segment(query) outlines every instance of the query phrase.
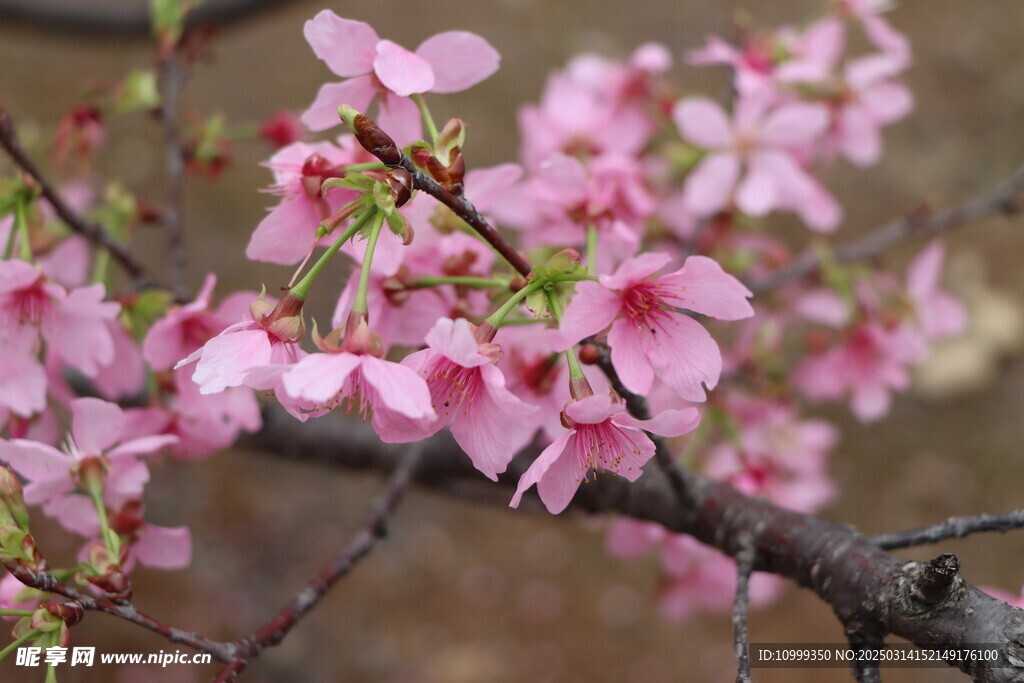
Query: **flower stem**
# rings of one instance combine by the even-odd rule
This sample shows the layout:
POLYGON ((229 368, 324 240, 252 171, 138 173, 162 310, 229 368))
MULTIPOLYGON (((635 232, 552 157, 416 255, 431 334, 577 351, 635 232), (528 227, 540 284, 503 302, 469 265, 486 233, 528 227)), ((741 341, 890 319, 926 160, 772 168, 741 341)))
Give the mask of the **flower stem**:
POLYGON ((10 609, 0 608, 0 616, 32 616, 35 612, 32 610, 26 610, 10 609))
POLYGON ((418 108, 430 135, 432 144, 436 144, 439 133, 435 123, 422 95, 418 93, 411 96, 418 108))
POLYGON ((500 280, 480 277, 466 276, 449 276, 445 277, 421 276, 408 285, 408 289, 417 289, 448 285, 448 284, 468 287, 476 289, 495 289, 509 286, 507 282, 500 280))
POLYGON ((595 275, 596 271, 596 265, 598 241, 598 231, 592 222, 588 222, 586 233, 587 272, 591 276, 595 275))
POLYGON ((40 635, 40 631, 32 629, 27 631, 22 635, 0 651, 0 660, 2 660, 16 648, 23 643, 40 635))
POLYGON ((350 239, 372 218, 378 213, 376 208, 370 208, 358 217, 331 245, 298 283, 290 290, 293 295, 301 299, 305 299, 313 282, 326 265, 342 246, 350 239))
POLYGON ((505 317, 527 296, 546 284, 545 280, 536 280, 530 282, 524 287, 515 293, 494 313, 485 320, 496 328, 500 327, 505 317))
POLYGON ((374 218, 374 222, 371 228, 362 264, 360 270, 360 277, 353 305, 352 312, 368 313, 367 297, 371 272, 371 266, 377 242, 381 232, 385 217, 383 212, 377 211, 374 218))
MULTIPOLYGON (((575 346, 566 349, 565 354, 570 374, 570 394, 575 400, 594 394, 583 372, 575 351, 575 346)), ((557 294, 553 292, 548 292, 549 305, 556 322, 560 322, 563 312, 557 294)))
POLYGON ((30 263, 33 259, 33 256, 28 232, 27 209, 25 200, 18 200, 15 206, 15 223, 8 244, 8 252, 12 250, 13 244, 13 236, 16 232, 20 238, 19 251, 19 258, 30 263))
POLYGON ((102 488, 89 487, 88 493, 96 509, 99 518, 101 534, 112 563, 119 563, 120 540, 110 527, 104 502, 102 488))

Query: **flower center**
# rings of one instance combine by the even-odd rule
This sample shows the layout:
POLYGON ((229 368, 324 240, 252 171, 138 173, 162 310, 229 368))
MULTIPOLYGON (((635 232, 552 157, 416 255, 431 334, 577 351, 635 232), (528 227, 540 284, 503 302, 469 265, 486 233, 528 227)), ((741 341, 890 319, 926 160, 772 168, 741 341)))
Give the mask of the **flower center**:
POLYGON ((445 358, 434 365, 427 378, 427 382, 430 389, 433 408, 440 415, 452 416, 460 412, 467 413, 477 392, 479 380, 479 371, 475 368, 465 368, 445 358))
POLYGON ((665 309, 663 295, 658 286, 651 282, 642 282, 628 288, 624 293, 623 300, 626 315, 637 328, 646 328, 653 333, 660 329, 664 329, 671 317, 669 311, 665 309))
POLYGON ((606 471, 616 474, 620 473, 621 465, 628 454, 637 455, 641 454, 632 441, 623 434, 622 429, 608 420, 595 424, 576 424, 576 452, 578 464, 583 474, 584 481, 589 481, 588 474, 591 470, 595 473, 606 471))
POLYGON ((20 325, 29 325, 38 326, 46 312, 52 305, 52 301, 42 286, 41 279, 37 283, 12 293, 6 307, 20 325))

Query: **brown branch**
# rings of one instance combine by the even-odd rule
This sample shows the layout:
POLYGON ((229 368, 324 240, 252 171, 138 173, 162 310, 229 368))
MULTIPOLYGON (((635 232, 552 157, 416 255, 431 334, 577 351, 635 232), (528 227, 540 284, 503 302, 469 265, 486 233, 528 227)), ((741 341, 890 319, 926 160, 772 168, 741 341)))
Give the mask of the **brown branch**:
MULTIPOLYGON (((919 212, 894 220, 857 240, 837 247, 830 255, 830 259, 840 263, 850 263, 866 260, 881 253, 886 249, 909 238, 938 234, 995 213, 1017 213, 1024 209, 1024 165, 1021 165, 1006 179, 996 187, 961 204, 935 213, 919 212)), ((808 275, 822 266, 822 258, 817 252, 807 251, 800 255, 791 264, 747 285, 756 294, 766 292, 808 275)))
POLYGON ((749 639, 747 617, 749 598, 749 585, 755 557, 749 538, 745 538, 740 540, 742 548, 736 557, 737 573, 737 581, 732 618, 732 622, 734 634, 734 650, 737 661, 737 674, 736 683, 753 683, 750 667, 749 639))
POLYGON ((279 644, 307 613, 313 609, 335 584, 352 570, 356 563, 369 554, 376 542, 385 537, 387 520, 400 502, 411 481, 421 457, 420 451, 413 447, 399 462, 390 480, 378 498, 373 502, 368 516, 361 529, 349 541, 327 567, 311 579, 295 597, 261 628, 247 637, 234 643, 236 655, 218 674, 214 681, 224 683, 236 680, 241 671, 266 648, 279 644))
POLYGON ((4 566, 23 584, 41 591, 61 595, 80 604, 84 610, 108 614, 127 621, 163 636, 171 642, 188 646, 211 655, 218 660, 227 662, 232 660, 236 655, 234 644, 211 640, 198 634, 170 626, 155 618, 138 611, 131 603, 119 603, 103 598, 91 596, 61 582, 52 574, 47 571, 27 567, 14 562, 5 562, 4 566))
MULTIPOLYGON (((689 534, 735 558, 749 542, 754 554, 753 570, 779 574, 815 592, 853 633, 855 628, 864 634, 864 642, 879 642, 887 633, 902 637, 922 647, 956 647, 967 644, 996 643, 1018 663, 1024 660, 1024 613, 970 586, 957 574, 946 596, 934 603, 923 600, 914 584, 924 565, 891 555, 849 526, 781 508, 765 500, 749 497, 726 485, 680 469, 693 504, 683 506, 663 471, 654 467, 633 485, 618 477, 605 476, 579 490, 570 508, 589 513, 617 513, 658 523, 675 532, 689 534)), ((249 447, 292 461, 298 459, 348 469, 390 471, 404 452, 400 447, 381 445, 370 427, 345 420, 323 419, 301 425, 278 409, 267 413, 264 432, 245 441, 249 447)), ((451 494, 468 482, 479 481, 479 475, 450 438, 440 435, 422 443, 424 462, 413 478, 419 484, 451 494)), ((1002 683, 1021 679, 1024 667, 1013 668, 1004 662, 962 662, 958 664, 979 683, 1002 683)), ((519 455, 499 482, 509 494, 517 477, 537 454, 536 448, 519 455)))
MULTIPOLYGON (((56 32, 74 34, 78 37, 103 40, 112 37, 131 39, 143 39, 151 37, 151 23, 147 3, 138 3, 133 7, 118 5, 105 6, 94 3, 53 2, 53 0, 0 0, 0 22, 6 27, 18 24, 45 32, 50 35, 56 32)), ((205 0, 186 17, 186 29, 207 24, 226 26, 258 16, 266 11, 285 4, 290 0, 205 0)))
POLYGON ((160 117, 163 125, 165 153, 166 199, 162 214, 162 218, 167 237, 168 252, 167 256, 170 284, 179 300, 186 301, 188 292, 186 280, 187 266, 181 212, 185 165, 180 138, 179 123, 180 96, 186 78, 186 74, 177 50, 173 48, 159 57, 158 64, 161 86, 161 100, 160 117))
POLYGON ((126 248, 114 240, 102 226, 87 221, 71 209, 54 187, 24 150, 16 134, 13 121, 6 109, 0 104, 0 144, 18 167, 38 185, 42 194, 50 203, 59 217, 65 222, 72 231, 81 235, 94 245, 107 250, 133 280, 136 287, 159 287, 158 283, 149 273, 143 264, 137 260, 126 248))
POLYGON ((940 523, 906 531, 869 536, 868 540, 881 548, 888 550, 932 544, 955 538, 963 538, 974 533, 995 531, 1003 533, 1024 527, 1024 509, 1019 509, 1002 515, 986 514, 949 518, 940 523))

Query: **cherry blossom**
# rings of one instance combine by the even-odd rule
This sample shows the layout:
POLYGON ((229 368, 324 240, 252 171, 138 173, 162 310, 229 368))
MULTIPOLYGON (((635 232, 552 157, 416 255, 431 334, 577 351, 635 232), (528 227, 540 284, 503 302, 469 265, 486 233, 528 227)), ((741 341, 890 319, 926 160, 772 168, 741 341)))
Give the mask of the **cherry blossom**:
POLYGON ((754 312, 746 298, 752 295, 738 280, 724 272, 716 262, 704 256, 690 256, 681 269, 665 275, 654 275, 671 260, 666 253, 646 253, 625 262, 612 274, 600 276, 599 282, 587 281, 578 284, 576 295, 565 311, 561 324, 564 346, 568 346, 611 326, 608 337, 613 365, 624 386, 635 393, 647 394, 656 375, 683 398, 692 401, 703 401, 706 396, 702 383, 710 389, 716 385, 721 371, 722 359, 717 345, 708 332, 694 319, 673 309, 682 308, 725 320, 737 320, 751 316, 754 312))
POLYGON ((427 38, 413 53, 389 40, 382 40, 371 26, 362 22, 342 18, 329 10, 323 10, 305 24, 304 33, 315 54, 337 75, 349 79, 339 83, 328 83, 321 87, 314 102, 301 117, 304 124, 315 132, 339 125, 337 109, 343 103, 363 112, 367 111, 372 101, 377 98, 380 108, 376 120, 399 144, 407 144, 420 136, 419 112, 408 96, 425 92, 454 93, 467 89, 489 77, 497 70, 501 57, 488 42, 473 33, 461 31, 449 31, 427 38))
POLYGON ((542 501, 551 514, 558 514, 566 508, 589 471, 613 473, 633 482, 641 476, 643 466, 655 453, 655 445, 643 430, 668 437, 678 436, 697 428, 701 416, 695 407, 666 411, 649 420, 639 420, 626 413, 623 404, 606 395, 593 395, 565 404, 563 421, 567 426, 566 431, 540 454, 521 478, 510 506, 517 508, 526 490, 536 484, 542 501))

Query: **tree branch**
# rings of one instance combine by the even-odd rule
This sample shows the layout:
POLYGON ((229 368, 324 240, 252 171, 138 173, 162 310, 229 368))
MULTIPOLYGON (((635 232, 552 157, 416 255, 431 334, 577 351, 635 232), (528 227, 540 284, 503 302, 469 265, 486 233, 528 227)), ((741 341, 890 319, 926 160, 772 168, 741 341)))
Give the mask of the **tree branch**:
POLYGON ((753 683, 750 668, 749 639, 747 617, 749 598, 749 584, 755 557, 749 538, 742 538, 741 543, 742 548, 736 557, 737 573, 737 581, 732 618, 732 622, 734 634, 734 650, 737 661, 737 672, 736 683, 753 683))
MULTIPOLYGON (((837 247, 829 256, 837 263, 850 263, 868 259, 881 253, 889 247, 913 237, 937 234, 995 213, 1001 212, 1009 214, 1017 213, 1024 209, 1024 165, 1021 165, 1006 179, 996 187, 961 204, 936 213, 923 210, 892 221, 859 239, 837 247)), ((748 285, 755 294, 766 292, 810 274, 822 266, 822 259, 816 252, 806 251, 788 265, 748 285)))
MULTIPOLYGON (((113 37, 132 39, 144 39, 152 36, 148 3, 137 3, 137 7, 113 6, 98 6, 94 3, 56 2, 52 0, 0 0, 0 20, 5 26, 19 24, 51 34, 55 32, 74 34, 84 38, 104 40, 113 37)), ((206 0, 187 15, 186 29, 205 24, 225 26, 255 17, 268 10, 285 4, 290 0, 206 0)))
POLYGON ((134 281, 135 286, 139 288, 160 286, 143 265, 123 246, 117 242, 98 224, 90 223, 73 211, 24 150, 16 134, 13 121, 5 108, 0 104, 0 144, 18 167, 38 185, 42 194, 50 203, 59 217, 67 224, 72 231, 83 236, 95 246, 106 249, 134 281))
POLYGON ((1024 527, 1024 509, 1019 509, 1002 515, 982 514, 973 516, 951 517, 940 523, 906 531, 869 536, 868 540, 879 547, 887 550, 932 544, 955 538, 962 538, 975 533, 995 531, 1003 533, 1024 527))
POLYGON ((218 674, 215 681, 221 683, 235 681, 242 670, 266 648, 279 644, 307 613, 312 610, 336 583, 351 571, 357 562, 370 553, 376 542, 385 537, 387 520, 400 502, 421 459, 421 451, 414 447, 399 461, 390 480, 380 495, 373 501, 367 518, 361 528, 327 567, 311 579, 292 600, 258 630, 247 637, 234 643, 235 656, 218 674))
MULTIPOLYGON (((735 558, 748 538, 754 554, 753 570, 776 573, 812 590, 833 609, 843 623, 868 627, 872 638, 893 634, 923 647, 956 647, 962 644, 1001 643, 1004 654, 1012 655, 1010 662, 959 662, 960 667, 980 683, 1007 683, 1021 678, 1024 666, 1011 663, 1024 661, 1024 613, 972 587, 956 574, 945 597, 931 604, 922 599, 914 584, 924 565, 907 561, 883 550, 849 526, 781 508, 765 500, 749 497, 726 485, 680 469, 691 496, 691 505, 682 505, 666 475, 655 467, 633 484, 617 477, 604 476, 578 491, 570 509, 590 513, 617 513, 658 523, 675 532, 689 534, 735 558)), ((370 426, 326 418, 301 425, 281 410, 268 411, 264 432, 243 442, 248 447, 292 461, 297 459, 348 469, 390 471, 403 453, 403 448, 380 443, 370 426)), ((424 462, 413 478, 418 484, 448 493, 457 493, 467 484, 481 479, 450 437, 439 435, 422 443, 424 462)), ((539 451, 535 448, 519 455, 499 482, 508 492, 516 485, 516 474, 523 471, 539 451)))

